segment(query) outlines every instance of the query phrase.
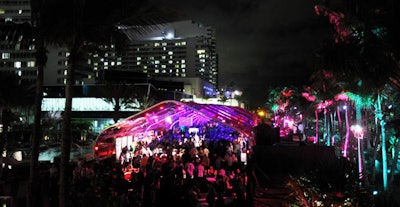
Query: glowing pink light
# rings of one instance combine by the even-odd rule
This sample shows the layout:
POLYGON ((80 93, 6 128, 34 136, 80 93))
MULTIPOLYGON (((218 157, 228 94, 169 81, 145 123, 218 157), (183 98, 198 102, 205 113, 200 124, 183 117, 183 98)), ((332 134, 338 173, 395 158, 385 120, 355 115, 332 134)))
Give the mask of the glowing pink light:
POLYGON ((302 96, 305 98, 307 98, 305 99, 311 102, 313 102, 317 99, 316 98, 315 96, 311 96, 310 94, 306 92, 302 92, 302 96))
POLYGON ((348 97, 347 94, 343 93, 336 95, 335 98, 336 101, 348 101, 348 97))

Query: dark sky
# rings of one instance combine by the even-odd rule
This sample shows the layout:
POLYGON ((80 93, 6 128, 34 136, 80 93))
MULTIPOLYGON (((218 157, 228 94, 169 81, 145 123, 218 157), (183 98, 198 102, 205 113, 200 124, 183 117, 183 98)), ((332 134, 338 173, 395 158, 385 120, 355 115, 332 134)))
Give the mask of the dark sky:
POLYGON ((278 83, 291 84, 293 79, 305 83, 308 79, 310 74, 314 67, 315 51, 321 46, 322 42, 330 38, 330 26, 328 20, 314 13, 314 0, 167 0, 159 0, 169 7, 177 9, 189 19, 199 22, 216 29, 217 39, 217 51, 219 55, 219 77, 220 87, 234 83, 235 87, 243 91, 246 98, 254 105, 262 105, 266 100, 268 87, 278 83))

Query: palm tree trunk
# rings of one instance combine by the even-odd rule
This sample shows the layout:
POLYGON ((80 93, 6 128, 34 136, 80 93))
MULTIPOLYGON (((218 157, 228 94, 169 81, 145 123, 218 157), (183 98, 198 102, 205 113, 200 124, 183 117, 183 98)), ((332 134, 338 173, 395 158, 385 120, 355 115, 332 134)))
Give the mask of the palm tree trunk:
POLYGON ((384 191, 386 191, 388 187, 387 180, 388 182, 387 173, 387 156, 386 141, 385 126, 386 122, 383 119, 383 115, 381 107, 381 98, 382 98, 379 92, 378 91, 377 104, 376 115, 380 121, 381 131, 381 135, 382 155, 382 170, 383 176, 382 174, 383 181, 383 185, 384 191))
POLYGON ((390 172, 388 180, 388 184, 391 185, 392 185, 394 180, 395 172, 397 169, 398 158, 399 154, 400 146, 400 142, 398 141, 397 140, 396 145, 394 148, 394 157, 391 162, 390 169, 391 169, 390 172))
POLYGON ((325 107, 323 112, 324 116, 324 132, 325 136, 324 137, 323 136, 324 140, 326 146, 330 146, 329 130, 328 128, 329 124, 328 123, 327 110, 325 107))
POLYGON ((375 124, 374 125, 375 127, 375 131, 373 139, 373 146, 374 150, 373 151, 372 156, 370 159, 370 168, 371 172, 370 181, 371 184, 375 184, 376 178, 375 160, 377 159, 378 151, 379 151, 378 149, 380 145, 378 137, 380 133, 378 132, 380 131, 379 127, 378 120, 377 116, 375 116, 375 121, 374 119, 375 124))
POLYGON ((346 157, 348 156, 348 145, 350 137, 350 131, 349 114, 349 109, 350 107, 346 105, 345 114, 345 120, 346 128, 345 141, 343 149, 343 156, 346 157))
POLYGON ((339 141, 340 145, 338 146, 341 146, 343 139, 342 141, 343 137, 343 133, 342 131, 343 127, 343 123, 340 110, 340 106, 338 106, 336 111, 337 115, 338 123, 337 127, 338 129, 339 141))
POLYGON ((38 160, 39 156, 39 150, 40 140, 42 136, 41 123, 41 107, 43 96, 43 78, 44 66, 46 62, 46 49, 43 44, 38 37, 37 44, 37 62, 38 64, 35 97, 35 101, 34 105, 35 109, 34 120, 33 136, 31 142, 32 150, 30 170, 28 187, 27 206, 29 207, 40 206, 36 198, 38 197, 39 189, 39 182, 38 184, 39 176, 39 164, 38 160))
POLYGON ((318 129, 319 122, 318 115, 318 111, 316 108, 315 112, 316 126, 316 132, 314 142, 314 144, 319 143, 318 137, 319 133, 319 127, 318 129))
POLYGON ((70 159, 71 143, 72 134, 71 129, 71 123, 72 101, 73 94, 74 76, 74 70, 76 59, 77 49, 75 48, 72 50, 70 50, 69 64, 68 68, 66 84, 65 89, 65 108, 63 116, 63 122, 61 150, 60 180, 59 181, 59 207, 70 206, 66 203, 70 201, 69 196, 69 188, 70 186, 69 181, 70 175, 68 174, 70 165, 69 163, 70 159))
POLYGON ((121 98, 115 98, 114 114, 113 121, 114 119, 114 123, 117 123, 120 117, 120 107, 121 109, 120 102, 121 98))

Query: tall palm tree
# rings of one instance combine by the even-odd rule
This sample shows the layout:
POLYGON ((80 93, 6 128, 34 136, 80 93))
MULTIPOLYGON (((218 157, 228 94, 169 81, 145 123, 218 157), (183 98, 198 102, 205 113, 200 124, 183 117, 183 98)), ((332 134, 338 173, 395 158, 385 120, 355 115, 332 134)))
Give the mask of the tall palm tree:
MULTIPOLYGON (((346 71, 342 70, 336 74, 344 73, 347 78, 349 85, 348 89, 360 97, 365 97, 365 94, 371 97, 375 100, 375 114, 378 121, 376 123, 380 125, 382 150, 383 176, 383 186, 386 191, 387 187, 387 167, 385 158, 386 156, 385 122, 382 112, 382 91, 385 85, 389 83, 398 86, 400 78, 399 73, 400 66, 397 60, 399 56, 398 51, 398 44, 392 44, 399 42, 398 31, 394 25, 398 25, 400 18, 393 18, 393 16, 398 16, 399 5, 392 1, 380 2, 379 9, 377 9, 376 5, 369 2, 360 2, 354 7, 336 7, 343 9, 340 11, 334 11, 326 5, 319 5, 315 6, 317 14, 323 14, 329 17, 330 21, 334 24, 335 34, 339 43, 345 43, 349 46, 351 50, 343 50, 344 54, 353 51, 353 56, 356 61, 351 66, 354 76, 349 76, 349 70, 346 71), (375 15, 379 15, 377 19, 383 19, 387 15, 392 15, 385 21, 374 21, 375 15), (373 12, 378 10, 383 12, 373 12)), ((359 107, 362 102, 357 99, 355 104, 359 107)), ((360 111, 357 116, 360 118, 360 111)))
POLYGON ((34 118, 33 135, 31 141, 31 160, 29 182, 28 186, 29 190, 27 202, 27 206, 35 206, 33 200, 37 197, 35 193, 39 192, 37 188, 37 183, 33 183, 37 181, 38 173, 38 166, 39 144, 41 136, 41 109, 43 85, 43 69, 47 60, 46 53, 45 43, 43 34, 47 34, 51 33, 51 29, 43 33, 44 28, 42 26, 40 19, 40 13, 44 11, 44 1, 32 0, 31 3, 31 22, 27 22, 22 24, 17 24, 9 23, 6 25, 2 25, 2 30, 5 35, 12 33, 14 35, 8 35, 7 41, 10 45, 20 42, 24 43, 26 48, 33 46, 36 50, 36 65, 37 69, 36 90, 31 94, 35 94, 34 111, 34 118))
POLYGON ((69 53, 65 90, 65 107, 63 115, 63 122, 61 150, 59 202, 60 207, 68 205, 69 180, 68 173, 71 144, 71 116, 73 92, 72 87, 75 83, 75 71, 82 67, 82 58, 88 53, 87 49, 93 49, 95 45, 104 44, 110 44, 110 36, 115 38, 118 34, 122 35, 118 30, 118 25, 133 25, 141 33, 153 28, 141 26, 148 25, 161 24, 177 17, 174 12, 168 12, 171 10, 157 8, 145 1, 132 1, 128 2, 124 0, 117 1, 111 0, 100 1, 90 0, 83 1, 77 0, 72 1, 66 0, 56 1, 48 2, 53 9, 43 14, 43 24, 48 25, 52 22, 57 22, 58 29, 54 30, 53 37, 60 45, 66 47, 69 53))
POLYGON ((28 185, 27 205, 28 207, 40 205, 37 199, 39 191, 39 185, 38 181, 39 171, 39 164, 38 160, 39 156, 39 148, 40 142, 42 135, 42 129, 41 125, 42 113, 41 107, 43 98, 43 81, 44 68, 46 64, 47 60, 47 53, 46 44, 48 41, 45 34, 48 34, 52 32, 52 30, 45 27, 42 23, 41 15, 46 12, 45 9, 51 9, 46 6, 45 0, 31 0, 31 21, 32 35, 35 40, 34 44, 36 49, 36 62, 37 72, 34 109, 34 118, 33 135, 31 139, 32 152, 31 153, 30 169, 28 185))
MULTIPOLYGON (((316 113, 320 112, 323 112, 324 120, 323 125, 325 133, 326 139, 324 139, 326 145, 331 146, 331 140, 332 128, 330 127, 331 123, 330 118, 329 120, 330 115, 333 111, 332 112, 332 107, 334 96, 341 90, 333 73, 323 67, 321 69, 317 69, 310 77, 311 86, 314 91, 316 91, 316 97, 317 99, 315 103, 316 109, 316 113)), ((318 114, 316 114, 317 118, 318 114)))

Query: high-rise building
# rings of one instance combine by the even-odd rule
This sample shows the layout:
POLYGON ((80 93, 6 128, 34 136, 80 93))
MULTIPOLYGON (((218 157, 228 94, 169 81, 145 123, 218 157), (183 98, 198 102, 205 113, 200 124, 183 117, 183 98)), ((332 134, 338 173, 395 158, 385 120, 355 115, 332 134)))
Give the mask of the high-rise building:
MULTIPOLYGON (((88 54, 86 71, 76 70, 75 85, 85 85, 102 84, 106 79, 104 75, 106 70, 120 70, 146 74, 148 79, 172 78, 200 78, 204 83, 208 83, 205 91, 196 91, 196 96, 213 95, 214 90, 218 88, 218 64, 216 48, 216 35, 214 29, 193 21, 187 20, 151 26, 148 33, 137 33, 134 26, 121 26, 120 28, 128 37, 130 41, 121 53, 117 53, 110 37, 110 44, 100 46, 105 52, 101 54, 88 54), (210 91, 210 83, 213 88, 210 91)), ((35 56, 35 46, 34 41, 24 41, 23 36, 12 39, 21 40, 10 43, 8 36, 16 34, 3 32, 0 41, 0 71, 11 71, 19 75, 22 79, 34 83, 36 79, 36 72, 37 68, 35 56)), ((48 46, 48 50, 46 67, 44 71, 44 86, 64 86, 69 54, 66 48, 48 46)), ((30 1, 0 1, 0 25, 8 22, 19 23, 29 23, 31 18, 30 1)), ((181 91, 185 93, 193 93, 190 91, 181 91)), ((141 31, 147 31, 146 27, 141 31)), ((194 88, 202 88, 200 85, 194 88)))
MULTIPOLYGON (((9 32, 4 30, 0 31, 0 71, 6 71, 15 72, 23 80, 34 83, 36 80, 36 73, 35 50, 34 41, 27 41, 23 36, 16 33, 7 33, 9 32), (15 41, 10 42, 11 39, 15 41)), ((30 0, 18 0, 10 1, 0 0, 0 25, 4 25, 7 23, 12 22, 17 24, 26 22, 30 23, 31 17, 30 0)))
POLYGON ((198 77, 207 82, 211 83, 215 89, 218 87, 218 65, 216 47, 216 33, 214 29, 193 21, 187 20, 151 26, 151 29, 144 29, 140 31, 150 31, 146 33, 142 32, 138 33, 136 27, 120 26, 120 29, 123 30, 130 40, 130 42, 121 55, 122 64, 118 67, 124 70, 132 70, 139 72, 147 73, 149 78, 168 77, 198 77))
MULTIPOLYGON (((122 26, 118 28, 126 34, 130 41, 120 54, 110 38, 110 45, 102 45, 98 47, 104 51, 100 54, 94 53, 87 54, 87 66, 84 71, 76 69, 75 85, 80 86, 104 84, 107 79, 107 71, 116 70, 114 71, 132 72, 131 74, 144 73, 148 83, 152 84, 159 90, 172 92, 175 99, 180 94, 200 97, 213 96, 214 92, 218 87, 218 64, 216 48, 216 34, 215 29, 190 20, 150 26, 152 30, 142 29, 148 33, 137 33, 134 26, 122 26), (168 82, 176 82, 180 84, 164 84, 168 82), (177 88, 172 90, 171 86, 177 88)), ((35 40, 27 41, 23 34, 11 39, 18 41, 9 42, 10 36, 17 34, 0 29, 0 71, 10 71, 18 75, 24 80, 35 83, 37 73, 35 40)), ((65 84, 69 53, 66 48, 48 46, 47 60, 44 72, 44 85, 45 89, 44 104, 47 103, 46 98, 63 98, 62 88, 65 84), (46 96, 50 86, 60 91, 56 97, 46 96)), ((31 9, 29 0, 14 0, 10 1, 0 0, 0 27, 11 22, 16 24, 31 23, 31 9)), ((42 105, 43 109, 49 108, 42 105)), ((133 76, 130 80, 136 80, 133 76)))

